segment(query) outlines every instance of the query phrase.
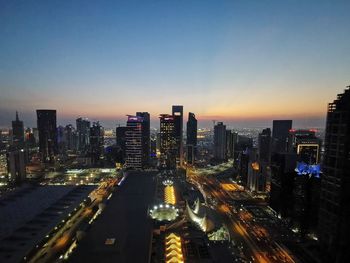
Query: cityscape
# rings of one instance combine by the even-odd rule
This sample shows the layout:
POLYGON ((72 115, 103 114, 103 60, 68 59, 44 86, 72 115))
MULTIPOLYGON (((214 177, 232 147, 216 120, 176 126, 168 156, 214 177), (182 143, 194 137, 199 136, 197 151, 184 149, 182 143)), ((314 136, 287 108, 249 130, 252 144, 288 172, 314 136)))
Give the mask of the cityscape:
POLYGON ((4 37, 0 49, 0 262, 13 263, 87 262, 174 263, 217 262, 266 263, 340 263, 349 261, 350 227, 350 59, 350 22, 347 15, 350 5, 347 1, 311 1, 307 3, 268 1, 152 1, 145 3, 62 1, 0 1, 0 34, 4 37))

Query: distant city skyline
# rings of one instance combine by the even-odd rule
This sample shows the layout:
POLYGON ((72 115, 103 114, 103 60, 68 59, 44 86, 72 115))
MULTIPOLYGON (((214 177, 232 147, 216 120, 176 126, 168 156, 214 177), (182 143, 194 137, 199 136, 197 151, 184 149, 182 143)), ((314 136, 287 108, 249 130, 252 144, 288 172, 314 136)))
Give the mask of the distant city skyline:
POLYGON ((349 84, 350 66, 350 23, 348 17, 350 1, 309 1, 296 4, 292 1, 190 1, 157 1, 148 3, 112 2, 107 1, 103 3, 79 1, 70 2, 54 1, 0 1, 0 33, 2 37, 0 44, 0 127, 9 127, 17 109, 26 126, 35 126, 35 110, 45 108, 57 110, 58 124, 73 123, 78 116, 86 116, 93 120, 100 120, 106 127, 125 122, 125 115, 138 111, 150 111, 153 126, 159 114, 170 113, 170 105, 184 105, 184 112, 194 112, 198 118, 200 127, 210 127, 213 119, 234 125, 264 127, 274 119, 293 119, 296 126, 323 127, 328 103, 349 84))

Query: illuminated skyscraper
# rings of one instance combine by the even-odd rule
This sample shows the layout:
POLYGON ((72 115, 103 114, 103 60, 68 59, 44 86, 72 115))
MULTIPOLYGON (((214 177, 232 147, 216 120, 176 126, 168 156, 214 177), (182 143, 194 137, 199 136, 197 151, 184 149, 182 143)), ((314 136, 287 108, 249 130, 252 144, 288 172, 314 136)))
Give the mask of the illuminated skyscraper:
POLYGON ((128 115, 127 125, 127 129, 125 131, 125 151, 126 157, 125 162, 125 166, 129 168, 136 168, 140 169, 144 167, 143 159, 144 155, 143 154, 143 147, 144 149, 143 140, 143 135, 142 131, 143 125, 143 118, 139 116, 128 115))
POLYGON ((272 151, 273 153, 286 152, 287 150, 287 139, 289 134, 289 130, 293 129, 292 128, 292 120, 273 120, 272 142, 272 151))
POLYGON ((292 151, 297 153, 299 161, 302 161, 308 164, 316 164, 320 162, 320 154, 321 140, 315 136, 315 130, 290 130, 288 140, 288 151, 292 151))
POLYGON ((214 126, 214 158, 217 160, 222 161, 226 160, 227 156, 226 155, 226 124, 225 126, 222 122, 218 122, 217 125, 214 126))
POLYGON ((326 253, 325 262, 347 262, 350 257, 350 252, 349 248, 350 240, 350 172, 350 85, 343 94, 339 94, 334 102, 329 104, 326 124, 325 147, 325 152, 323 166, 323 173, 321 183, 320 209, 319 216, 319 239, 322 251, 326 253))
POLYGON ((176 156, 176 161, 178 165, 182 166, 183 162, 183 106, 179 105, 173 105, 172 108, 172 113, 174 120, 174 134, 176 142, 176 147, 177 151, 176 156))
POLYGON ((187 133, 186 139, 187 153, 187 163, 191 164, 193 165, 195 161, 196 156, 197 138, 197 120, 194 113, 189 112, 187 124, 186 134, 187 133))
POLYGON ((39 136, 39 150, 42 156, 43 162, 54 162, 54 157, 57 152, 57 137, 56 114, 56 110, 37 110, 37 125, 39 136))
POLYGON ((178 146, 176 143, 177 142, 175 134, 175 120, 173 115, 165 114, 161 114, 160 117, 160 166, 164 168, 171 169, 175 169, 176 167, 176 161, 178 146))
POLYGON ((23 121, 20 121, 18 116, 18 112, 16 112, 16 120, 14 121, 12 121, 12 141, 14 146, 23 147, 24 141, 24 130, 23 121))

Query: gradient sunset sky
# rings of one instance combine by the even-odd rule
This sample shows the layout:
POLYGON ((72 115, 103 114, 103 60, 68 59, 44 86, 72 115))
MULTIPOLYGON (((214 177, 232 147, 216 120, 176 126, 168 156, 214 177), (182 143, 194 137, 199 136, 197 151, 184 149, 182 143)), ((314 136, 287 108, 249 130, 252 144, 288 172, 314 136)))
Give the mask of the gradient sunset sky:
POLYGON ((171 113, 171 104, 184 105, 185 112, 194 112, 204 126, 211 125, 211 119, 224 121, 232 125, 263 126, 271 123, 272 119, 290 118, 306 126, 322 126, 326 113, 327 103, 334 100, 350 82, 350 1, 271 1, 267 0, 249 1, 181 1, 177 0, 167 1, 52 1, 16 1, 0 0, 0 127, 9 126, 17 109, 26 126, 35 126, 35 109, 42 108, 57 109, 60 124, 74 123, 75 117, 82 116, 101 121, 107 126, 125 122, 125 115, 148 110, 155 119, 159 113, 171 113))

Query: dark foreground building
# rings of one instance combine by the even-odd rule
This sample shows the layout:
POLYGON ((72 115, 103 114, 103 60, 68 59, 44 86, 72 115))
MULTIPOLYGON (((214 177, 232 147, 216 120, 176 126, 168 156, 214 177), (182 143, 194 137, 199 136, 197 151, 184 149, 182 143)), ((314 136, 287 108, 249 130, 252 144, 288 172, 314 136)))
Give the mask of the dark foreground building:
POLYGON ((106 263, 113 262, 127 262, 148 263, 151 255, 152 231, 153 227, 152 220, 148 215, 148 207, 152 204, 155 193, 155 181, 154 177, 155 173, 146 172, 133 171, 128 173, 127 177, 117 189, 108 202, 104 211, 96 220, 86 232, 86 236, 81 241, 79 245, 68 262, 85 263, 90 263, 102 262, 106 263))
POLYGON ((325 151, 323 167, 323 175, 321 183, 320 209, 319 216, 319 238, 321 249, 325 254, 323 258, 325 262, 348 262, 350 255, 349 245, 350 243, 350 165, 350 85, 343 94, 339 94, 337 98, 334 102, 329 104, 327 117, 325 143, 325 151))

